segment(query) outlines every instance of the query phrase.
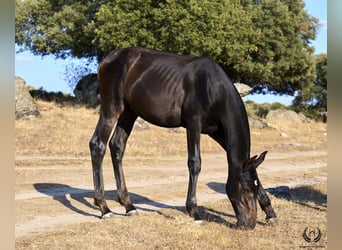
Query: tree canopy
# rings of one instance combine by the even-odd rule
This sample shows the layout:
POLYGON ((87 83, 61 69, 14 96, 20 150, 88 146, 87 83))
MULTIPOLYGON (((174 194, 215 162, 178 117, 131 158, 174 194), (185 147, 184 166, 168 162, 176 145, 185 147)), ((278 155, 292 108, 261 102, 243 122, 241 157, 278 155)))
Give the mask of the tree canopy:
POLYGON ((315 62, 310 41, 314 40, 318 26, 318 20, 305 12, 303 0, 225 0, 221 1, 197 0, 176 1, 166 0, 112 0, 89 1, 81 0, 16 0, 16 20, 15 41, 24 50, 29 50, 38 56, 52 54, 59 58, 74 57, 100 60, 110 51, 117 48, 133 46, 141 46, 178 53, 210 57, 221 65, 231 79, 236 82, 243 82, 253 87, 257 92, 272 91, 278 93, 291 94, 310 85, 315 80, 315 62))
POLYGON ((293 105, 296 111, 301 111, 305 113, 308 117, 313 118, 327 111, 327 54, 318 54, 320 55, 315 55, 316 75, 314 80, 305 88, 298 90, 298 94, 294 100, 293 105))

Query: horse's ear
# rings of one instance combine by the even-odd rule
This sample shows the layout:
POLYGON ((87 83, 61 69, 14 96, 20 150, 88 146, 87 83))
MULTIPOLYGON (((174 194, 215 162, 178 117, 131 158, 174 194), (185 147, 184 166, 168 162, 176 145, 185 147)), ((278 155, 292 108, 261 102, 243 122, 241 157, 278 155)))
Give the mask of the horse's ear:
POLYGON ((252 167, 254 166, 257 156, 258 155, 254 155, 253 157, 247 160, 243 166, 242 171, 247 171, 252 167))
POLYGON ((256 169, 264 160, 266 155, 267 151, 263 151, 265 152, 261 153, 259 157, 257 159, 257 155, 254 155, 253 157, 246 161, 246 162, 243 166, 242 171, 248 171, 252 168, 256 169))
POLYGON ((254 167, 256 168, 263 162, 268 151, 264 151, 264 152, 260 154, 260 156, 256 159, 254 163, 254 167))

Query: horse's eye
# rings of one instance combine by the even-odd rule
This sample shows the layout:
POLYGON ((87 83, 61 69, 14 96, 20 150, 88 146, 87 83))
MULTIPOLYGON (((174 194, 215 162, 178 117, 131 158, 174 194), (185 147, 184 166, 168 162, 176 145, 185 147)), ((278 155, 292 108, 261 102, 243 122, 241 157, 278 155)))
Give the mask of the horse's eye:
POLYGON ((256 180, 254 180, 254 185, 257 186, 258 186, 258 181, 256 180))

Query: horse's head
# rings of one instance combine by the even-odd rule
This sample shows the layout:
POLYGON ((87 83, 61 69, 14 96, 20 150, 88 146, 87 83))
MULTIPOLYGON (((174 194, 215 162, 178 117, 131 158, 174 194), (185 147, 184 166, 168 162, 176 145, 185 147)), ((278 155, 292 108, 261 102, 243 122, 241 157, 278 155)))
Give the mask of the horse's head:
POLYGON ((246 161, 242 168, 240 173, 238 174, 238 178, 232 181, 227 184, 227 193, 230 199, 237 217, 237 227, 247 229, 252 229, 256 226, 257 208, 256 202, 259 184, 259 181, 256 169, 264 160, 267 151, 264 151, 259 157, 255 156, 246 161))

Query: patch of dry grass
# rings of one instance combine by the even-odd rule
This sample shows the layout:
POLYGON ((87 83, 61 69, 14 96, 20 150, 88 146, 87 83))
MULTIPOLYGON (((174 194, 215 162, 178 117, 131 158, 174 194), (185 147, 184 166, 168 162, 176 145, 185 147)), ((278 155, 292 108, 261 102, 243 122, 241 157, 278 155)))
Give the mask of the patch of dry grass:
MULTIPOLYGON (((184 212, 177 209, 162 209, 156 212, 146 212, 137 217, 123 217, 119 216, 110 220, 70 225, 56 230, 23 237, 16 240, 16 249, 107 249, 296 249, 302 246, 319 246, 326 249, 327 243, 327 215, 326 208, 317 209, 318 204, 314 207, 291 200, 277 198, 272 196, 273 206, 279 217, 279 226, 274 228, 265 225, 264 216, 259 207, 258 223, 255 229, 250 231, 238 230, 231 228, 236 219, 230 205, 226 199, 213 203, 207 203, 200 208, 202 215, 207 219, 207 223, 200 225, 194 223, 184 212), (307 243, 302 236, 305 227, 319 227, 322 233, 320 241, 316 243, 307 243)), ((316 194, 326 191, 325 187, 312 187, 316 194)), ((296 194, 302 191, 291 190, 296 194)))
MULTIPOLYGON (((36 101, 41 112, 41 117, 21 120, 17 120, 15 124, 16 132, 15 137, 16 155, 24 156, 27 155, 32 156, 36 155, 43 156, 57 156, 59 155, 77 157, 89 157, 89 152, 88 143, 94 131, 98 118, 98 113, 92 109, 88 109, 83 106, 63 106, 41 101, 36 101)), ((289 151, 293 150, 318 149, 325 149, 327 144, 326 135, 326 124, 312 122, 309 124, 296 125, 296 129, 277 130, 269 128, 267 129, 261 129, 251 128, 251 134, 252 152, 258 154, 265 150, 289 151)), ((185 129, 181 128, 178 132, 172 132, 171 130, 150 125, 150 129, 141 131, 133 130, 127 144, 125 156, 156 157, 160 157, 172 155, 187 155, 186 136, 185 129)), ((203 134, 201 142, 201 149, 203 153, 224 152, 217 143, 207 136, 203 134)))
POLYGON ((35 118, 17 120, 15 124, 16 133, 15 135, 16 155, 28 155, 32 156, 36 155, 43 156, 54 156, 58 155, 71 156, 82 156, 89 155, 88 142, 95 127, 97 120, 97 114, 93 110, 80 106, 62 106, 52 103, 37 101, 38 108, 41 112, 41 117, 35 118))

